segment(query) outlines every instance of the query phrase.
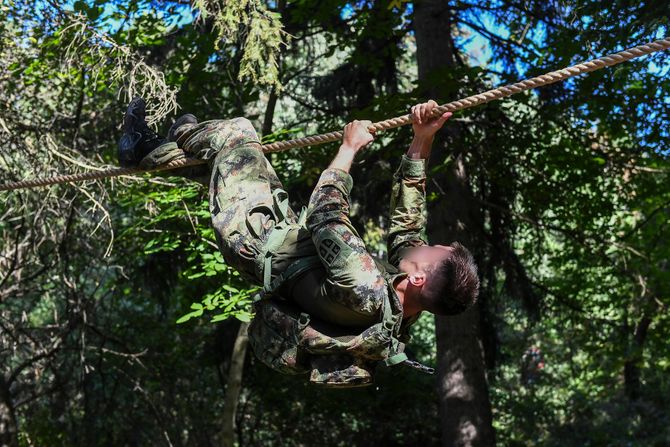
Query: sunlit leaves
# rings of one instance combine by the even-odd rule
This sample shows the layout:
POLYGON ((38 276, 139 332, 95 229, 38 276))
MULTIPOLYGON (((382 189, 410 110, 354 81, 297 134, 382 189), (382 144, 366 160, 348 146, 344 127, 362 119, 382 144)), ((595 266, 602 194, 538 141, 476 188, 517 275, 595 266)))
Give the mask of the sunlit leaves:
POLYGON ((233 1, 219 0, 194 0, 193 7, 199 9, 203 20, 209 19, 213 21, 214 30, 217 34, 217 40, 242 41, 242 56, 238 76, 239 80, 249 79, 256 83, 269 86, 271 88, 281 89, 281 84, 278 68, 279 54, 282 48, 288 44, 289 35, 284 32, 280 14, 270 11, 263 0, 237 0, 233 1))

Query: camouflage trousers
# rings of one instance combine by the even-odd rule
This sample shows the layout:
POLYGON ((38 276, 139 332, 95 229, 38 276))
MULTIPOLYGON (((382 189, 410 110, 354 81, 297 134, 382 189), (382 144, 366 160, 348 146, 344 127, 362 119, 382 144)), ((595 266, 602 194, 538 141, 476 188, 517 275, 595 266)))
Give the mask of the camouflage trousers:
POLYGON ((228 120, 216 120, 180 127, 176 135, 176 144, 191 156, 208 160, 212 170, 210 179, 209 202, 213 225, 219 248, 227 264, 235 268, 245 277, 255 283, 263 284, 263 260, 261 256, 270 234, 279 221, 296 222, 296 215, 287 204, 287 196, 277 175, 262 151, 259 139, 251 123, 246 118, 235 118, 228 120), (278 205, 280 201, 285 204, 280 210, 278 205))

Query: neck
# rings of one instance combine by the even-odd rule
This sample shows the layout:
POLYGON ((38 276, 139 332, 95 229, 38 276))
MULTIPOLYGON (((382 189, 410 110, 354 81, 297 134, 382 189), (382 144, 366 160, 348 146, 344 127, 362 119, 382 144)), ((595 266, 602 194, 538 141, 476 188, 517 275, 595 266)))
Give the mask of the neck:
POLYGON ((398 297, 403 309, 403 316, 406 318, 415 315, 423 310, 419 300, 419 292, 416 287, 412 287, 409 281, 406 277, 402 279, 398 279, 394 286, 398 297))

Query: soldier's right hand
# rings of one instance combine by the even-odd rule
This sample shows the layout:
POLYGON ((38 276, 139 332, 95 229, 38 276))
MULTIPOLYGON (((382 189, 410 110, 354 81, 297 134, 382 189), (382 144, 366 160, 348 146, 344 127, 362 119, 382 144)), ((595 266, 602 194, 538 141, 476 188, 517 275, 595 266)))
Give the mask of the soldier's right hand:
POLYGON ((373 123, 368 120, 358 121, 360 120, 354 120, 346 125, 344 128, 344 133, 342 146, 357 152, 362 149, 374 140, 374 134, 367 129, 373 123))

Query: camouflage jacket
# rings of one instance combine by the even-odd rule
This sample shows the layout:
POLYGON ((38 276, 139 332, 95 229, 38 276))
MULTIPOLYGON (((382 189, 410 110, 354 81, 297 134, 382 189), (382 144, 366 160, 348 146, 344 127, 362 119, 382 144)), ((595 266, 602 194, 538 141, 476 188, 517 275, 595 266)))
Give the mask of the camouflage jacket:
MULTIPOLYGON (((425 160, 412 160, 404 155, 400 165, 394 176, 391 199, 389 232, 387 242, 389 264, 378 263, 366 249, 363 241, 349 220, 349 197, 354 182, 348 173, 338 169, 328 169, 324 171, 310 198, 306 224, 323 267, 311 270, 299 277, 287 282, 281 289, 280 294, 292 301, 313 317, 342 326, 365 327, 380 321, 382 305, 388 298, 394 308, 402 308, 392 284, 399 275, 397 269, 403 250, 411 247, 427 244, 423 235, 426 221, 425 200, 425 160)), ((408 327, 418 319, 417 315, 403 320, 399 338, 404 342, 408 339, 408 327)))

